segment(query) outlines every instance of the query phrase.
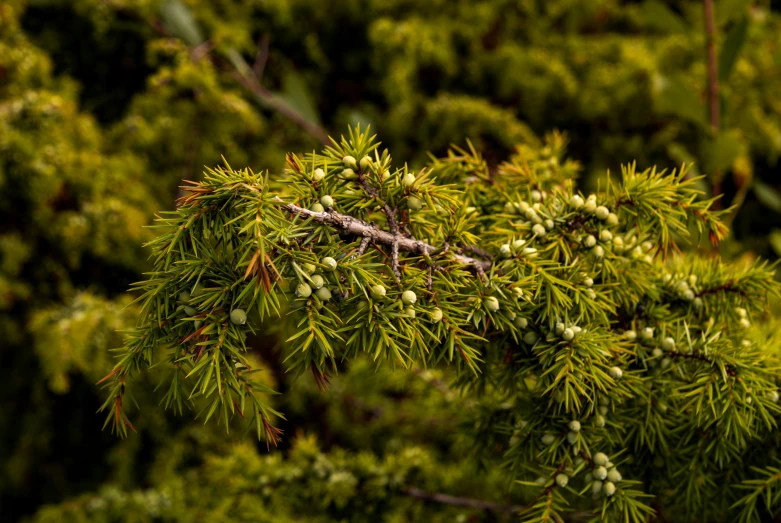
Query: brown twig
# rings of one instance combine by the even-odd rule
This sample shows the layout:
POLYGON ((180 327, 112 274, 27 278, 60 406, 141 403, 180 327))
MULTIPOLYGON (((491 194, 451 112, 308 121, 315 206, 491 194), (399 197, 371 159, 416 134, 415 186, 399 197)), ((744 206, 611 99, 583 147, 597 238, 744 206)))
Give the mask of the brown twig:
MULTIPOLYGON (((711 132, 714 138, 717 134, 719 130, 719 89, 715 45, 715 28, 713 0, 704 0, 705 31, 706 35, 706 46, 708 77, 707 92, 711 132)), ((722 194, 722 189, 721 172, 712 173, 713 178, 712 189, 712 196, 715 197, 722 194)), ((716 200, 713 204, 714 210, 720 210, 721 206, 721 200, 716 200)))
POLYGON ((256 59, 253 65, 253 72, 256 79, 261 82, 263 77, 265 66, 268 59, 270 38, 268 34, 264 34, 258 41, 258 50, 256 59))
MULTIPOLYGON (((317 212, 302 208, 294 204, 283 204, 282 207, 289 212, 303 217, 310 218, 319 223, 330 225, 347 233, 362 237, 367 237, 375 244, 390 246, 397 244, 400 251, 423 255, 434 252, 435 248, 423 241, 392 234, 354 217, 342 214, 332 210, 321 212, 317 212)), ((485 260, 478 260, 464 255, 454 254, 453 259, 457 262, 481 272, 491 269, 492 262, 485 260)), ((277 202, 284 203, 281 199, 277 198, 277 202)))
POLYGON ((496 512, 513 513, 520 510, 521 506, 506 505, 470 498, 457 497, 439 493, 432 493, 424 491, 414 487, 409 487, 402 490, 405 494, 419 499, 457 506, 461 506, 496 512))

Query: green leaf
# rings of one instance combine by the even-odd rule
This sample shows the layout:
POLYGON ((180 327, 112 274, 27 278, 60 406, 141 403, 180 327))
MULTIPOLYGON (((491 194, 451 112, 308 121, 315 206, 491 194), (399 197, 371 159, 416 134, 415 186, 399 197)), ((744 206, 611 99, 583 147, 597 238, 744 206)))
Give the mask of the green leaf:
POLYGON ((728 33, 720 50, 718 60, 718 67, 719 81, 725 83, 729 78, 736 62, 740 52, 745 43, 748 29, 748 17, 744 16, 741 20, 736 23, 728 33))
POLYGON ((771 246, 776 255, 781 256, 781 229, 773 229, 768 236, 768 239, 771 246))
POLYGON ((283 77, 283 91, 276 96, 281 99, 294 110, 303 117, 310 122, 320 125, 320 119, 314 99, 302 78, 296 71, 290 71, 283 77))
POLYGON ((776 212, 781 212, 781 194, 773 187, 758 180, 755 180, 753 188, 756 195, 760 202, 776 212))
POLYGON ((162 5, 160 9, 162 19, 167 30, 185 41, 189 46, 194 47, 204 42, 204 38, 202 33, 189 8, 183 4, 178 0, 170 0, 162 5))
POLYGON ((662 113, 671 114, 688 121, 706 127, 708 126, 705 116, 705 111, 698 95, 690 90, 683 82, 676 78, 660 76, 656 78, 655 84, 657 109, 662 113))
POLYGON ((720 26, 730 21, 740 17, 746 15, 748 9, 752 2, 752 0, 717 0, 715 7, 715 13, 717 24, 720 26))
POLYGON ((705 142, 702 147, 702 156, 704 160, 703 164, 706 172, 712 173, 717 172, 722 172, 730 168, 735 160, 743 151, 743 146, 739 132, 735 130, 727 130, 719 133, 714 139, 710 139, 705 142))
POLYGON ((647 0, 642 6, 642 10, 645 20, 649 26, 661 31, 671 33, 687 33, 687 25, 683 19, 666 5, 658 0, 647 0))

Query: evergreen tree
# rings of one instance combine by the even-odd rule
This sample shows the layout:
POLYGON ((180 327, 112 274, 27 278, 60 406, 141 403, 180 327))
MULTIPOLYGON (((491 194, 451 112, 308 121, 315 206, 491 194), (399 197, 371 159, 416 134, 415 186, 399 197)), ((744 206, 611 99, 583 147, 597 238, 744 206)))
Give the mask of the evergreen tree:
POLYGON ((775 338, 750 327, 767 313, 767 298, 780 290, 767 263, 725 263, 704 249, 681 251, 679 244, 698 233, 716 247, 727 231, 709 199, 702 199, 686 169, 670 173, 625 167, 620 184, 606 178, 601 193, 585 195, 573 187, 578 165, 564 157, 564 137, 552 133, 540 150, 521 145, 507 162, 492 170, 475 150, 455 149, 418 171, 396 166, 370 134, 356 129, 318 154, 288 155, 285 172, 274 174, 221 167, 207 172, 203 181, 188 184, 176 210, 161 214, 152 243, 154 270, 139 284, 140 325, 129 333, 115 369, 104 378, 109 394, 104 406, 107 424, 124 437, 133 426, 126 412, 135 377, 152 365, 169 369, 161 384, 165 406, 179 412, 192 407, 204 421, 214 420, 228 428, 240 416, 269 445, 282 437, 274 422, 281 415, 264 400, 270 389, 254 377, 259 370, 247 356, 246 337, 272 318, 285 319, 275 327, 288 337, 283 349, 291 372, 310 373, 324 390, 339 361, 351 361, 363 353, 377 362, 397 367, 453 365, 459 392, 481 404, 472 435, 483 447, 483 457, 504 469, 506 478, 537 490, 526 505, 513 509, 526 521, 561 520, 574 510, 591 514, 595 520, 643 521, 662 513, 680 520, 717 519, 724 514, 750 521, 778 510, 773 497, 761 496, 765 483, 776 481, 774 473, 756 469, 768 463, 763 446, 776 439, 778 359, 775 338), (740 484, 744 489, 723 489, 723 484, 740 484))

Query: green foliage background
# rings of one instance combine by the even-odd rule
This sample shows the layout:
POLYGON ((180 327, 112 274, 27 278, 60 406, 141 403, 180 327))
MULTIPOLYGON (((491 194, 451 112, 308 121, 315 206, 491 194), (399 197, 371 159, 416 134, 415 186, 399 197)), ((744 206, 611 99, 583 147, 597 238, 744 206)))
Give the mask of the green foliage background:
POLYGON ((242 435, 162 413, 152 392, 134 398, 144 409, 133 437, 121 441, 100 430, 102 418, 94 414, 103 399, 96 383, 114 364, 108 349, 122 345, 119 330, 134 322, 135 312, 124 292, 150 265, 141 243, 152 238, 147 226, 157 210, 172 208, 181 179, 198 179, 203 168, 228 158, 234 167, 281 169, 286 152, 319 149, 321 141, 293 120, 302 120, 337 135, 349 124, 370 124, 395 157, 416 166, 469 138, 491 164, 506 158, 517 144, 540 145, 539 137, 556 128, 568 133, 570 156, 583 164, 585 183, 628 162, 669 168, 693 161, 695 172, 724 176, 725 203, 741 204, 726 252, 774 257, 781 246, 781 197, 777 191, 781 130, 781 16, 778 5, 766 1, 716 0, 722 113, 720 132, 711 134, 704 99, 706 73, 702 2, 534 0, 449 1, 371 0, 166 1, 150 0, 0 0, 0 340, 0 514, 43 521, 147 521, 153 519, 271 520, 369 520, 381 513, 390 521, 444 521, 488 517, 483 511, 422 502, 401 492, 405 486, 515 504, 525 500, 523 489, 506 494, 500 477, 470 460, 470 444, 458 435, 470 406, 445 388, 447 371, 376 372, 370 361, 344 368, 327 393, 319 393, 308 376, 293 383, 274 349, 275 339, 253 339, 254 355, 271 371, 263 378, 286 394, 270 400, 288 415, 281 449, 270 453, 242 435), (247 78, 259 78, 265 95, 248 88, 247 78), (257 51, 268 48, 267 59, 256 62, 257 51))

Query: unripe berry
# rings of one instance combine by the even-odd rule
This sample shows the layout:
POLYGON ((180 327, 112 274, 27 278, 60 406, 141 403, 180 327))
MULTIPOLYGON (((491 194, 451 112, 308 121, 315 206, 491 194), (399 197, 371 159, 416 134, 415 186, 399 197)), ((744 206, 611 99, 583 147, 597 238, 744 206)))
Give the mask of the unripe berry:
POLYGON ((567 433, 567 437, 568 441, 571 445, 575 445, 577 442, 578 437, 577 432, 571 431, 567 433))
POLYGON ((616 489, 614 483, 608 481, 604 483, 603 487, 603 491, 607 497, 611 496, 615 493, 616 489))
POLYGON ((593 235, 589 235, 584 239, 583 243, 585 247, 589 248, 593 248, 596 244, 597 240, 596 239, 593 235))
POLYGON ((563 332, 566 327, 565 327, 564 323, 559 322, 555 325, 554 329, 555 335, 560 336, 563 332))
POLYGON ((409 196, 407 199, 407 205, 408 209, 415 211, 422 209, 424 202, 418 198, 414 196, 409 196))
POLYGON ((312 285, 315 289, 319 289, 323 286, 325 282, 324 278, 320 275, 313 275, 311 278, 312 285))
POLYGON ((771 400, 772 401, 777 403, 779 400, 779 394, 777 391, 773 390, 768 393, 768 396, 771 400))
POLYGON ((414 174, 410 172, 408 172, 403 176, 402 180, 402 184, 406 187, 410 187, 414 184, 416 179, 414 174))
POLYGON ((687 290, 682 293, 681 297, 686 301, 692 301, 695 299, 695 295, 693 291, 691 290, 687 290))
POLYGON ((663 340, 662 344, 662 348, 667 351, 673 351, 675 348, 675 341, 672 337, 668 337, 663 340))
POLYGON ((247 316, 244 310, 236 308, 238 309, 233 309, 230 313, 230 320, 233 324, 238 325, 245 325, 247 318, 247 316))
POLYGON ((740 327, 746 329, 750 327, 750 321, 746 318, 741 318, 739 322, 740 327))
POLYGON ((312 295, 312 290, 309 284, 303 282, 298 284, 295 291, 296 296, 300 298, 307 298, 312 295))
POLYGON ((555 479, 556 483, 559 487, 566 487, 568 483, 569 479, 569 477, 565 474, 561 473, 557 475, 555 479))
POLYGON ((532 190, 531 193, 531 199, 535 202, 540 202, 542 198, 542 195, 540 191, 536 190, 532 190))
POLYGON ((320 202, 322 206, 326 209, 329 209, 333 207, 334 203, 334 202, 333 198, 329 195, 325 195, 321 197, 320 202))
POLYGON ((552 220, 548 219, 547 218, 544 222, 544 225, 547 230, 551 230, 553 229, 555 224, 554 223, 552 220))
POLYGON ((351 168, 345 168, 342 172, 342 176, 346 179, 352 179, 356 178, 356 174, 354 170, 351 168))
POLYGON ((585 203, 582 197, 578 195, 573 195, 570 199, 569 204, 576 209, 582 207, 585 203))
POLYGON ((537 250, 538 249, 532 248, 524 248, 521 254, 526 257, 529 258, 533 258, 537 256, 538 255, 537 250))
POLYGON ((604 466, 598 466, 593 472, 594 477, 600 480, 602 480, 606 479, 608 471, 607 470, 604 466))
POLYGON ((514 320, 513 324, 518 328, 523 329, 521 328, 526 328, 528 324, 528 320, 522 317, 518 317, 514 320))
POLYGON ((654 335, 654 329, 650 327, 645 327, 641 332, 641 338, 645 340, 649 340, 653 339, 654 335))
POLYGON ((348 155, 343 157, 342 162, 345 167, 353 169, 356 169, 357 167, 356 159, 353 157, 348 155))
POLYGON ((585 212, 589 213, 589 214, 594 212, 597 206, 596 201, 589 198, 585 203, 583 208, 585 212))
POLYGON ((199 282, 194 287, 192 291, 191 296, 196 297, 200 295, 204 292, 205 288, 204 285, 199 282))
POLYGON ((607 464, 609 460, 608 456, 605 454, 601 452, 597 452, 597 453, 593 455, 592 460, 595 464, 599 466, 603 466, 607 464))
POLYGON ((403 304, 408 306, 413 305, 416 301, 417 298, 416 293, 410 290, 407 290, 403 292, 401 297, 403 304))
POLYGON ((526 219, 530 220, 534 219, 537 215, 536 211, 534 209, 530 208, 525 211, 524 215, 526 219))
POLYGON ((572 420, 568 425, 570 430, 574 432, 579 432, 581 429, 581 425, 579 421, 577 420, 572 420))
POLYGON ((518 287, 512 288, 513 292, 518 299, 522 298, 524 293, 522 288, 518 287))
POLYGON ((702 309, 704 303, 702 299, 698 297, 696 297, 693 301, 693 305, 695 308, 696 309, 702 309))
POLYGON ((185 308, 184 306, 184 311, 187 316, 194 316, 196 313, 197 315, 197 310, 194 308, 190 306, 186 306, 185 308))
POLYGON ((633 330, 629 330, 624 332, 624 336, 627 340, 631 341, 635 341, 637 337, 637 333, 633 330))
POLYGON ((321 203, 315 202, 310 208, 311 211, 320 213, 325 211, 325 209, 321 203))
POLYGON ((361 170, 365 170, 371 165, 372 161, 370 157, 369 156, 366 156, 362 157, 359 163, 360 168, 361 170))
POLYGON ((599 480, 596 480, 592 482, 591 488, 592 492, 594 495, 599 494, 602 490, 603 486, 603 482, 599 480))
POLYGON ((323 169, 319 168, 318 168, 316 169, 315 169, 312 175, 312 177, 313 181, 318 182, 323 180, 325 176, 325 173, 323 169))
POLYGON ((519 212, 519 214, 525 215, 526 211, 528 211, 530 207, 528 203, 523 201, 517 204, 517 208, 519 212))
POLYGON ((619 220, 618 219, 617 215, 614 213, 610 213, 607 217, 606 222, 608 225, 613 226, 618 225, 619 220))
POLYGON ((179 300, 184 303, 189 303, 191 297, 189 292, 188 291, 184 291, 179 294, 179 300))
POLYGON ((623 373, 622 369, 618 367, 612 367, 609 372, 610 376, 614 379, 619 379, 622 377, 623 373))
POLYGON ((434 323, 437 323, 441 321, 443 317, 443 313, 441 309, 437 308, 430 312, 431 318, 434 323))
POLYGON ((416 312, 414 308, 410 307, 408 307, 405 311, 405 313, 409 318, 414 319, 416 316, 416 312))
POLYGON ((652 352, 652 357, 657 358, 661 358, 664 353, 661 349, 657 347, 658 348, 654 348, 652 352))
POLYGON ((609 217, 610 212, 608 208, 604 206, 598 206, 595 210, 595 214, 598 219, 601 220, 605 220, 609 217))
POLYGON ((504 205, 504 212, 507 214, 514 214, 516 210, 516 208, 513 204, 512 202, 506 202, 504 205))
POLYGON ((622 479, 622 477, 619 471, 615 468, 614 468, 609 471, 608 472, 607 478, 610 482, 615 483, 619 483, 622 479))
POLYGON ((593 286, 594 282, 592 278, 588 277, 583 280, 583 283, 586 287, 590 288, 593 286))
POLYGON ((554 443, 556 439, 554 435, 550 434, 546 434, 542 436, 541 440, 544 445, 550 445, 554 443))
POLYGON ((598 258, 602 258, 604 255, 604 250, 602 246, 596 246, 593 251, 594 255, 598 258))
POLYGON ((504 258, 508 258, 512 256, 512 250, 509 244, 503 244, 500 248, 499 252, 500 256, 504 258))
POLYGON ((538 337, 536 333, 532 332, 528 332, 524 335, 523 340, 527 345, 533 345, 538 341, 538 337))
POLYGON ((327 301, 331 299, 332 295, 330 291, 327 287, 321 287, 315 291, 315 296, 321 301, 327 301))
POLYGON ((331 272, 335 271, 338 265, 338 264, 334 258, 330 257, 325 257, 321 260, 321 264, 323 264, 326 271, 331 272))
POLYGON ((600 414, 604 416, 608 414, 609 410, 609 407, 606 405, 600 405, 598 408, 600 414))
POLYGON ((490 312, 495 312, 499 310, 500 306, 499 302, 497 298, 492 296, 490 296, 485 299, 485 305, 486 309, 490 312))
POLYGON ((570 341, 575 338, 575 334, 572 329, 568 328, 562 332, 562 338, 566 341, 570 341))
POLYGON ((600 240, 604 242, 608 242, 612 240, 613 236, 611 232, 607 229, 603 229, 600 233, 600 240))
POLYGON ((384 298, 386 294, 386 290, 384 286, 377 284, 379 285, 374 285, 371 289, 371 295, 374 299, 379 300, 384 298))
POLYGON ((532 228, 532 233, 539 237, 544 237, 547 233, 547 232, 544 226, 539 224, 535 224, 532 228))
POLYGON ((597 414, 595 424, 600 428, 605 426, 606 421, 604 416, 600 414, 597 414))
POLYGON ((520 250, 524 245, 525 245, 526 241, 522 239, 517 239, 519 240, 514 240, 512 243, 512 249, 516 251, 520 250))
POLYGON ((741 307, 737 307, 736 306, 735 311, 741 319, 747 317, 747 312, 745 308, 741 307))

